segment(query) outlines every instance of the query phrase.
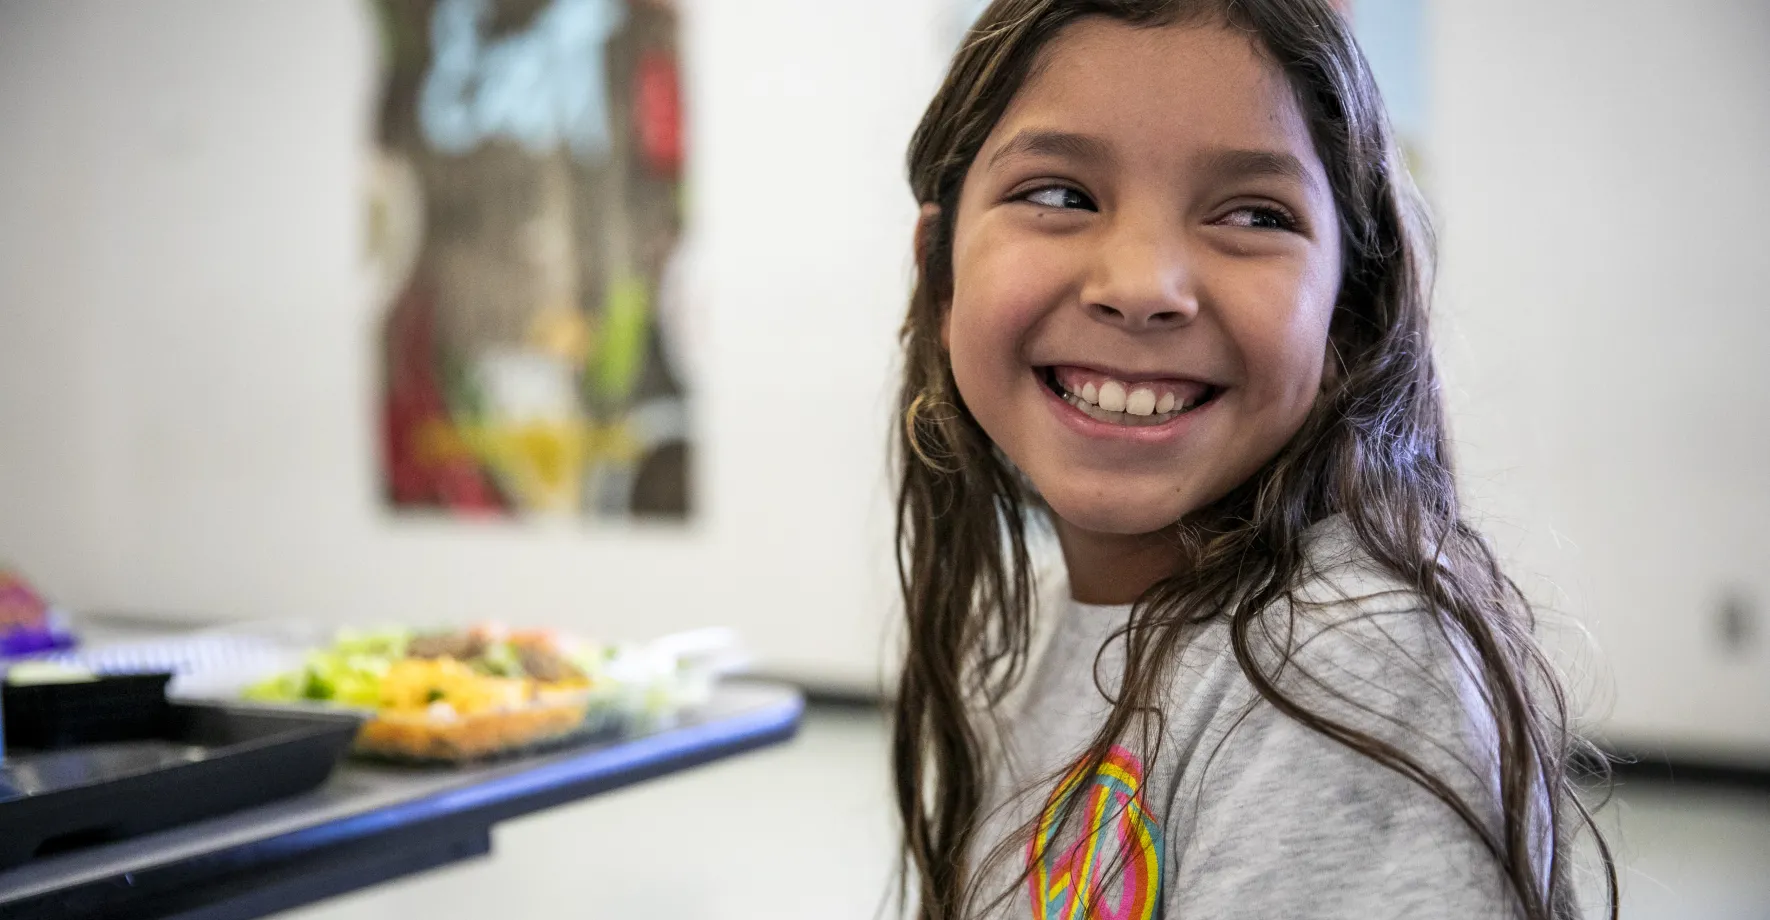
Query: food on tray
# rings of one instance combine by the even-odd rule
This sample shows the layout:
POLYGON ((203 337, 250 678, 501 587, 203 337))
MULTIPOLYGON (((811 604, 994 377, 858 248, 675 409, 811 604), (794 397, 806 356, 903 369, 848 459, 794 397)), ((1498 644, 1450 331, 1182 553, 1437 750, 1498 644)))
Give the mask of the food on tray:
POLYGON ((382 679, 381 706, 359 733, 358 745, 367 751, 423 759, 459 760, 480 757, 571 735, 585 728, 592 700, 586 680, 548 681, 485 675, 457 658, 442 656, 431 658, 408 658, 393 662, 382 679))
POLYGON ((679 707, 704 697, 709 677, 683 654, 680 640, 645 646, 610 646, 564 638, 547 631, 512 632, 494 624, 457 632, 421 633, 400 629, 340 633, 333 646, 311 653, 303 668, 275 676, 246 689, 246 698, 266 702, 325 702, 374 710, 356 738, 359 751, 408 759, 460 761, 521 749, 596 729, 616 719, 647 720, 670 716, 679 707))

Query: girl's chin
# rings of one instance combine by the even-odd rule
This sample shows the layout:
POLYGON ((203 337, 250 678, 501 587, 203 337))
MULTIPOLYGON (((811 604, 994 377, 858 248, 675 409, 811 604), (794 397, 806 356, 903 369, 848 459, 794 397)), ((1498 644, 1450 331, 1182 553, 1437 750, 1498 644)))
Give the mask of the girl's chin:
POLYGON ((1048 495, 1046 500, 1053 514, 1060 519, 1060 525, 1093 534, 1129 537, 1150 534, 1168 529, 1184 517, 1186 510, 1177 508, 1161 508, 1158 504, 1145 502, 1104 502, 1052 501, 1048 495))

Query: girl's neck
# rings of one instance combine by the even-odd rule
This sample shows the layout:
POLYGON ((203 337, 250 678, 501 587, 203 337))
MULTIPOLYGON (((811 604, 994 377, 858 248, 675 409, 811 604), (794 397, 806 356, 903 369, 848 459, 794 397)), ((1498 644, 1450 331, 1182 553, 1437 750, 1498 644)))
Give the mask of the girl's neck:
POLYGON ((1056 529, 1068 571, 1071 594, 1074 600, 1084 604, 1105 605, 1131 604, 1158 580, 1177 574, 1182 565, 1180 545, 1172 534, 1165 532, 1131 535, 1086 531, 1057 518, 1056 529))

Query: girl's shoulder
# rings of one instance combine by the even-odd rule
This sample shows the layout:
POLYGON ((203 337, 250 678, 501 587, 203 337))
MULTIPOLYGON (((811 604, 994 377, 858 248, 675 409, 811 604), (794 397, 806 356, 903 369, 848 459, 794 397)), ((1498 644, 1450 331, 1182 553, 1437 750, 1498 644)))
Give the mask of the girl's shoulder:
POLYGON ((1257 640, 1248 645, 1259 656, 1297 664, 1328 663, 1359 672, 1381 670, 1390 684, 1402 684, 1410 677, 1441 686, 1462 656, 1462 642, 1415 587, 1381 564, 1360 542, 1350 523, 1340 515, 1315 524, 1305 535, 1304 564, 1290 590, 1260 611, 1248 630, 1257 640))
POLYGON ((1293 585, 1289 600, 1303 607, 1320 611, 1316 619, 1375 612, 1424 611, 1426 607, 1416 589, 1381 564, 1360 541, 1351 523, 1342 515, 1335 515, 1313 525, 1303 535, 1304 562, 1297 583, 1293 585))
POLYGON ((1463 646, 1418 593, 1363 552, 1344 521, 1327 521, 1310 534, 1308 571, 1286 596, 1239 621, 1215 619, 1193 674, 1180 673, 1165 742, 1174 753, 1161 771, 1169 777, 1163 823, 1172 845, 1172 913, 1214 915, 1241 910, 1286 917, 1308 908, 1351 917, 1404 904, 1401 913, 1495 916, 1505 913, 1501 874, 1489 868, 1481 842, 1436 795, 1409 777, 1416 771, 1441 783, 1489 830, 1500 827, 1496 730, 1463 646), (1327 881, 1343 901, 1334 907, 1316 903, 1327 881), (1385 751, 1406 768, 1384 766, 1369 751, 1385 751), (1285 868, 1259 874, 1260 866, 1285 868))
POLYGON ((1175 700, 1192 713, 1191 726, 1200 739, 1220 738, 1247 719, 1250 712, 1272 708, 1255 681, 1262 678, 1287 699, 1309 711, 1408 749, 1432 748, 1434 760, 1445 754, 1480 773, 1494 732, 1465 640, 1425 602, 1419 591, 1387 570, 1364 549, 1344 518, 1332 518, 1306 533, 1306 563, 1301 577, 1286 594, 1239 623, 1225 617, 1213 621, 1187 651, 1188 664, 1176 675, 1175 700))
MULTIPOLYGON (((1350 524, 1339 515, 1312 526, 1304 535, 1304 561, 1290 588, 1265 607, 1237 619, 1228 612, 1204 622, 1188 644, 1188 656, 1195 668, 1235 656, 1236 632, 1244 633, 1244 647, 1256 663, 1273 666, 1300 658, 1386 662, 1393 657, 1438 659, 1452 653, 1454 646, 1418 590, 1382 566, 1359 542, 1350 524)), ((1240 667, 1212 668, 1219 680, 1237 681, 1240 667)))

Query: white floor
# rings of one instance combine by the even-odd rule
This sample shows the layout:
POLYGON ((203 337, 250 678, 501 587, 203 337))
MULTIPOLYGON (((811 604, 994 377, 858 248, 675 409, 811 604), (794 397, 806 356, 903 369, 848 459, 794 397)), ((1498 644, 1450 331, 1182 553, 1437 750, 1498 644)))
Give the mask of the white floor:
MULTIPOLYGON (((762 920, 874 918, 888 890, 894 856, 884 726, 877 718, 850 713, 814 712, 799 739, 788 745, 505 825, 496 836, 492 858, 453 867, 286 915, 289 920, 519 920, 534 918, 671 918, 675 920, 762 920)), ((1623 917, 1633 920, 1770 920, 1770 795, 1699 790, 1636 782, 1622 786, 1604 815, 1623 868, 1623 917)))
POLYGON ((1634 780, 1619 783, 1614 799, 1600 814, 1619 867, 1622 915, 1627 920, 1770 920, 1770 794, 1674 785, 1654 781, 1634 780))

